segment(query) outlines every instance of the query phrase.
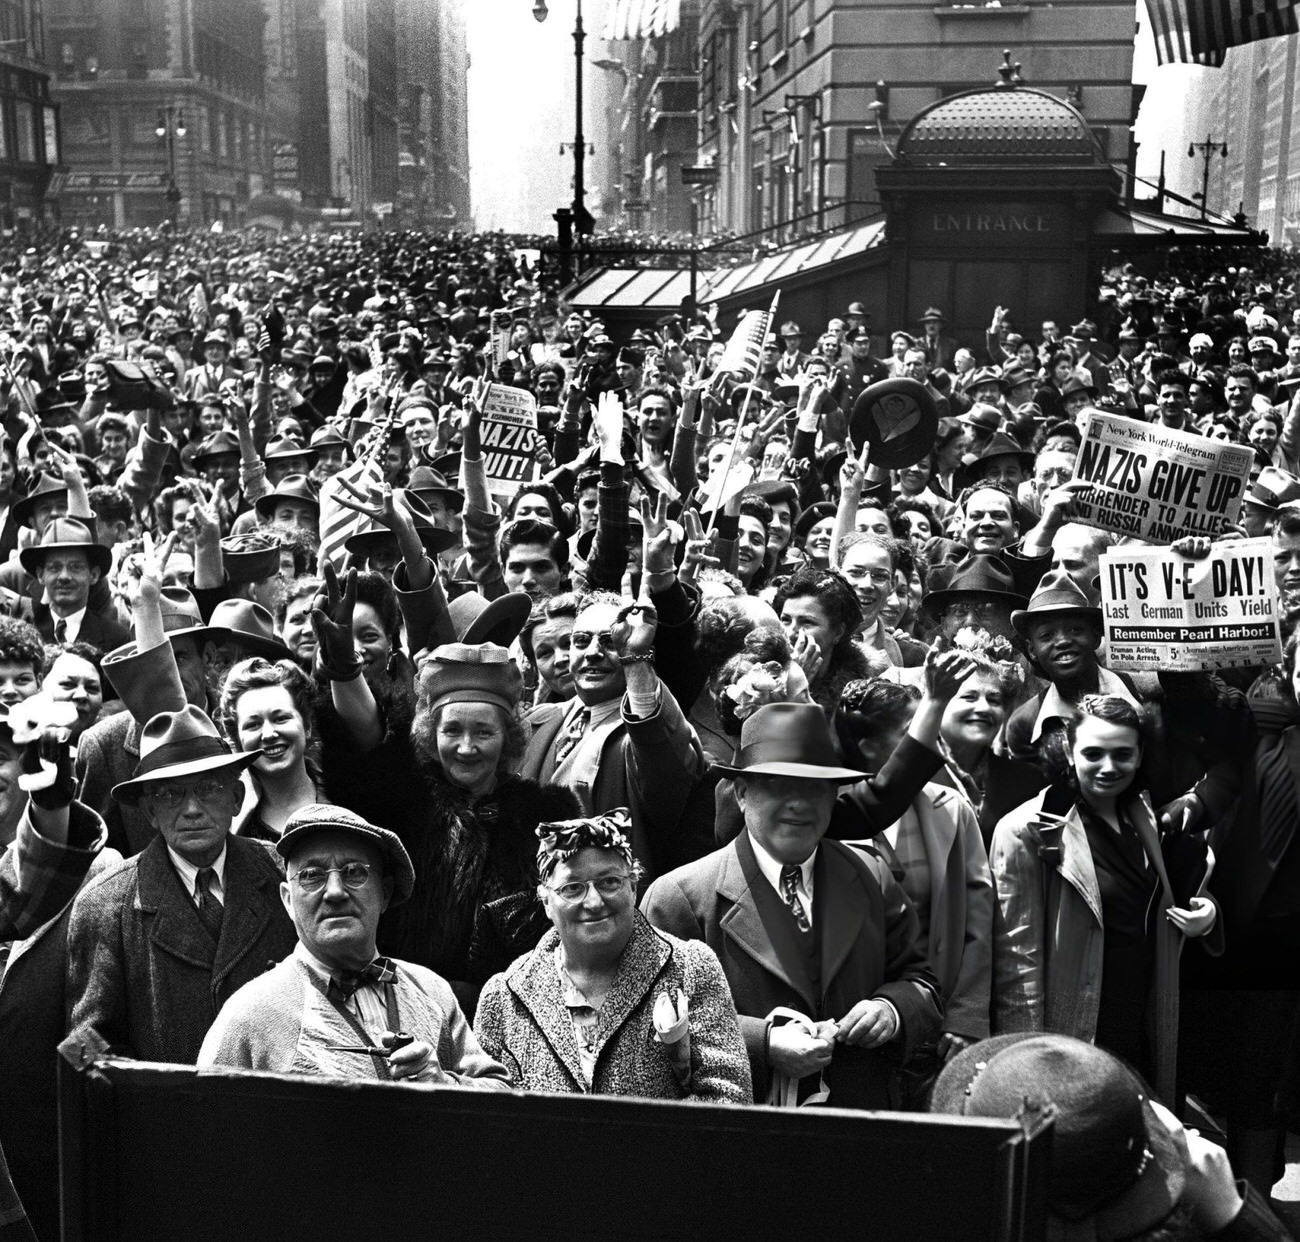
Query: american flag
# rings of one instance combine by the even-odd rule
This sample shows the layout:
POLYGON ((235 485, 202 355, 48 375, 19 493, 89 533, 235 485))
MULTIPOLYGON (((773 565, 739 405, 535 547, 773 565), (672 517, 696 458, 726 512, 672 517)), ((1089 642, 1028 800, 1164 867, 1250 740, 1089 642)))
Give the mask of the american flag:
POLYGON ((764 342, 774 321, 779 297, 778 290, 768 311, 750 310, 743 315, 726 346, 718 365, 718 370, 750 382, 757 376, 764 342))
MULTIPOLYGON (((376 524, 338 502, 337 496, 341 489, 338 480, 343 477, 364 492, 370 486, 382 486, 383 476, 377 461, 377 453, 366 452, 361 454, 358 460, 327 480, 321 488, 319 525, 320 541, 318 562, 321 569, 328 560, 341 573, 343 568, 346 541, 359 531, 373 529, 376 524)), ((377 440, 382 445, 387 439, 386 433, 377 440)))
POLYGON ((1145 0, 1154 37, 1158 63, 1193 63, 1214 66, 1222 66, 1227 48, 1268 38, 1300 32, 1299 0, 1145 0))
POLYGON ((602 37, 606 41, 614 41, 663 36, 676 30, 681 22, 681 0, 608 0, 605 24, 602 37))

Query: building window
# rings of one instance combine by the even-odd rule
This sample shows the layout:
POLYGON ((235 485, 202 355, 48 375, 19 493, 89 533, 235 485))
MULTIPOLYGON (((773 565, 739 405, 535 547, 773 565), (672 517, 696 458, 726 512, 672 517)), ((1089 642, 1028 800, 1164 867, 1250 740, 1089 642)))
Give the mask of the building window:
POLYGON ((60 163, 59 139, 58 133, 57 114, 53 108, 46 107, 42 109, 44 134, 44 163, 52 166, 60 163))
POLYGON ((29 101, 16 100, 14 106, 16 149, 16 160, 25 163, 37 163, 37 146, 35 109, 29 101))

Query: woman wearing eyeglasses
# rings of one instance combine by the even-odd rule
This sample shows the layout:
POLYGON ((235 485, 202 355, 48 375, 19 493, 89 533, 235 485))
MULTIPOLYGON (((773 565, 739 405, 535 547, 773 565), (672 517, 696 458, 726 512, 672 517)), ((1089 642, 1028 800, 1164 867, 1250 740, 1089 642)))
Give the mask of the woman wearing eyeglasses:
POLYGON ((474 1030, 485 1052, 505 1065, 515 1086, 530 1090, 744 1103, 753 1101, 749 1064, 729 988, 715 954, 701 941, 685 941, 654 929, 636 909, 635 886, 641 871, 626 836, 631 820, 621 807, 602 816, 543 824, 538 828, 537 895, 552 926, 534 950, 488 981, 480 998, 474 1030))

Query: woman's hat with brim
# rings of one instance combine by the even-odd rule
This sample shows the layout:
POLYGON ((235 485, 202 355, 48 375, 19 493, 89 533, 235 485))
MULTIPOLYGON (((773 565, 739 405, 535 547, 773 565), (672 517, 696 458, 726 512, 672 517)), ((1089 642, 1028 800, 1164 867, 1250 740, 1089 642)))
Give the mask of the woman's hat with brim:
MULTIPOLYGON (((396 489, 395 498, 404 504, 412 518, 416 533, 429 556, 436 556, 458 543, 457 533, 434 526, 432 514, 425 502, 408 489, 396 489)), ((387 527, 378 526, 351 536, 345 542, 345 550, 355 555, 370 558, 378 549, 391 550, 397 547, 396 536, 387 527)))
POLYGON ((1023 637, 1027 637, 1029 628, 1036 619, 1048 615, 1069 613, 1081 616, 1101 626, 1102 622, 1102 609, 1092 605, 1078 584, 1064 570, 1046 574, 1033 593, 1026 609, 1013 611, 1010 618, 1013 626, 1023 637))
POLYGON ((116 785, 110 791, 119 803, 134 806, 154 785, 220 771, 240 772, 263 754, 261 750, 233 752, 211 721, 198 707, 187 705, 178 712, 163 712, 151 718, 143 728, 140 740, 140 757, 130 780, 116 785))
POLYGON ((948 1062, 933 1087, 931 1113, 1013 1119, 1054 1118, 1054 1133, 1048 1187, 1048 1209, 1068 1222, 1087 1222, 1098 1242, 1111 1242, 1134 1237, 1167 1218, 1185 1192, 1188 1152, 1156 1115, 1142 1082, 1112 1054, 1070 1036, 1024 1032, 994 1037, 969 1046, 948 1062))
POLYGON ((758 708, 743 723, 740 743, 733 766, 716 765, 717 770, 733 777, 761 775, 786 776, 843 783, 865 779, 865 772, 843 766, 839 760, 824 710, 815 704, 775 703, 758 708))
MULTIPOLYGON (((1010 571, 995 554, 972 554, 956 564, 951 575, 941 588, 929 591, 922 599, 921 610, 923 616, 934 617, 950 604, 975 597, 1004 603, 1009 610, 1028 608, 1027 598, 1014 590, 1014 580, 1010 571)), ((938 575, 932 572, 931 581, 938 575)))
POLYGON ((477 592, 469 592, 453 599, 448 607, 454 629, 460 643, 473 644, 485 642, 507 647, 519 636, 530 616, 532 601, 526 593, 514 591, 490 601, 477 592))
POLYGON ((421 702, 421 710, 430 712, 448 703, 486 703, 498 706, 512 716, 516 711, 522 689, 522 676, 506 648, 490 642, 459 642, 438 646, 420 665, 420 683, 428 685, 427 703, 421 702))
POLYGON ((316 487, 309 477, 303 474, 288 475, 277 485, 274 491, 259 498, 255 503, 256 513, 265 520, 272 520, 276 506, 281 502, 289 500, 310 504, 319 511, 320 502, 316 487))
POLYGON ((92 532, 87 525, 76 519, 62 517, 54 519, 46 526, 39 544, 23 549, 20 553, 20 561, 24 569, 35 578, 48 554, 53 551, 80 551, 84 553, 90 566, 99 570, 101 575, 107 573, 111 565, 111 550, 97 543, 92 532))
POLYGON ((222 562, 227 582, 232 585, 256 583, 270 578, 281 569, 281 551, 278 542, 259 532, 247 532, 221 539, 222 562))
POLYGON ((387 908, 398 905, 407 900, 413 891, 415 880, 413 864, 402 842, 393 832, 372 824, 342 806, 316 803, 300 808, 291 815, 276 845, 276 850, 287 863, 309 838, 324 832, 343 833, 368 841, 378 849, 384 861, 384 875, 394 879, 394 889, 387 908))
POLYGON ((836 510, 836 505, 829 501, 819 501, 804 510, 795 526, 793 533, 793 540, 805 538, 813 526, 826 517, 834 517, 836 510))

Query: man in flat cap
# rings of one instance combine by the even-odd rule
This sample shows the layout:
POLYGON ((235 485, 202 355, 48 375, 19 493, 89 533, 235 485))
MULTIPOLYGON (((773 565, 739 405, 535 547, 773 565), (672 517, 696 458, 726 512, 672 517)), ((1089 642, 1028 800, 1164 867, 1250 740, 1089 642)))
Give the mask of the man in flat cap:
POLYGON ((499 1089, 509 1085, 506 1069, 482 1050, 447 981, 425 967, 376 955, 376 935, 381 912, 408 899, 415 883, 413 865, 399 837, 340 806, 316 804, 293 813, 276 847, 288 867, 279 892, 299 937, 292 955, 244 987, 226 1003, 203 1042, 199 1065, 230 1065, 273 1072, 449 1083, 499 1089))

